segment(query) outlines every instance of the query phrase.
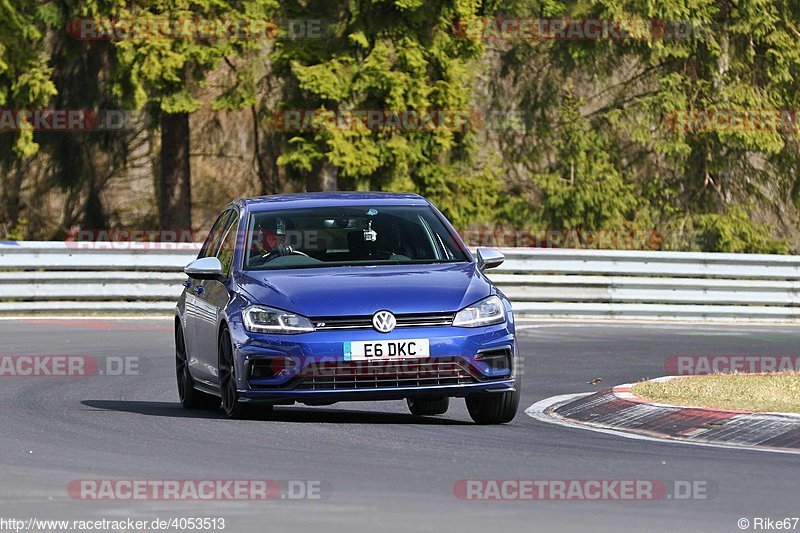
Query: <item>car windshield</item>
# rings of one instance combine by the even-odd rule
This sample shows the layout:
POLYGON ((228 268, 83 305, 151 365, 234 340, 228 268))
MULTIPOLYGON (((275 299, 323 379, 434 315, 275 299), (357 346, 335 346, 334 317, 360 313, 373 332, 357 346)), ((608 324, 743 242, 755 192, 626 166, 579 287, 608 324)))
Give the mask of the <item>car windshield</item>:
POLYGON ((434 211, 429 206, 386 206, 377 205, 361 207, 332 207, 256 212, 250 216, 246 245, 245 270, 256 270, 422 263, 446 263, 468 261, 465 253, 434 211))

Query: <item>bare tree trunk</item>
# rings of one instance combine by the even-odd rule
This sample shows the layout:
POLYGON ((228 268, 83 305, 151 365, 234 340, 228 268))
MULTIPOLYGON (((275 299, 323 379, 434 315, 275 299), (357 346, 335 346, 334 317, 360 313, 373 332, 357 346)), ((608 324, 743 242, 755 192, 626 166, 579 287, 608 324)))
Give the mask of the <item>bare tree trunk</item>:
POLYGON ((261 195, 278 194, 280 191, 280 182, 279 169, 277 163, 277 159, 279 155, 277 148, 274 131, 270 129, 265 130, 262 143, 261 132, 258 117, 258 111, 256 105, 251 105, 251 112, 253 123, 254 156, 260 187, 261 195), (266 153, 267 161, 263 160, 266 153))
POLYGON ((338 188, 338 172, 335 166, 327 160, 323 165, 320 177, 321 183, 321 190, 326 191, 336 191, 338 188))
POLYGON ((191 229, 191 204, 190 161, 189 157, 190 141, 189 113, 172 114, 162 113, 161 118, 161 141, 160 166, 158 188, 158 202, 159 224, 162 229, 191 229))
POLYGON ((315 165, 314 172, 309 179, 307 189, 312 192, 327 191, 334 191, 338 190, 338 172, 335 166, 330 162, 326 160, 320 164, 315 165))
POLYGON ((11 169, 7 174, 7 178, 3 181, 2 206, 0 213, 0 221, 10 229, 17 225, 20 215, 21 189, 29 164, 22 162, 11 165, 11 169))

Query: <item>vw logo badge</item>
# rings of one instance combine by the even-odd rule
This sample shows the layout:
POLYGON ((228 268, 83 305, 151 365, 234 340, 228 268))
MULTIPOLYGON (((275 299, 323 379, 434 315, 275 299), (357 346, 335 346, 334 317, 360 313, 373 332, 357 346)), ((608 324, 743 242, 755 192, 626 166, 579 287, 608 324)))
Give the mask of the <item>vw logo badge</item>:
POLYGON ((390 311, 380 311, 375 313, 372 320, 373 326, 376 331, 383 333, 390 333, 396 326, 396 318, 390 311))

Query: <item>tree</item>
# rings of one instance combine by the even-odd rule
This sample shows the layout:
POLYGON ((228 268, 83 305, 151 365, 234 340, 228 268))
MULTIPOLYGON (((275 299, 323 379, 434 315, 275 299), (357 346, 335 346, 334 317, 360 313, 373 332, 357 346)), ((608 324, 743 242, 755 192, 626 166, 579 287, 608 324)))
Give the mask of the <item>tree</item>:
POLYGON ((87 13, 112 9, 113 3, 107 0, 93 0, 82 3, 56 2, 41 4, 46 13, 44 18, 49 35, 47 51, 57 92, 49 104, 56 109, 88 111, 86 130, 41 133, 40 137, 47 168, 47 180, 67 195, 61 222, 54 236, 61 238, 68 229, 78 225, 84 228, 101 229, 109 226, 107 208, 104 203, 103 193, 109 181, 128 164, 129 150, 139 131, 123 129, 116 130, 103 123, 112 113, 130 104, 130 99, 114 87, 113 80, 123 75, 112 44, 104 40, 82 39, 75 31, 75 21, 81 20, 87 13), (98 130, 92 128, 91 113, 96 113, 98 130))
POLYGON ((766 0, 722 1, 680 0, 644 3, 633 0, 594 0, 587 3, 518 0, 498 6, 493 15, 555 17, 611 21, 630 32, 634 38, 513 42, 497 52, 502 62, 497 71, 509 75, 491 79, 496 101, 516 101, 531 117, 528 134, 509 139, 501 146, 512 175, 518 175, 518 189, 530 188, 532 210, 516 210, 521 213, 542 211, 535 206, 542 198, 542 188, 533 177, 553 166, 567 123, 558 122, 553 90, 567 77, 575 80, 575 95, 584 102, 580 113, 592 130, 608 139, 604 144, 614 156, 609 162, 645 201, 640 203, 638 219, 654 222, 667 230, 689 227, 694 216, 725 213, 730 205, 760 206, 763 216, 785 216, 785 204, 767 200, 777 194, 775 182, 785 183, 797 161, 796 131, 781 131, 775 128, 720 128, 707 124, 699 128, 692 116, 705 113, 739 116, 775 113, 779 108, 797 109, 800 53, 796 44, 799 7, 766 0), (642 30, 641 21, 653 22, 642 30))
POLYGON ((287 35, 278 40, 272 56, 275 68, 285 79, 282 111, 315 115, 310 127, 285 133, 285 149, 278 162, 301 176, 307 190, 322 190, 338 188, 401 191, 417 191, 430 197, 462 226, 476 217, 486 217, 494 207, 496 182, 492 173, 474 168, 471 122, 471 89, 476 63, 483 51, 478 40, 454 34, 453 28, 458 19, 474 17, 480 3, 473 0, 407 0, 293 1, 282 2, 283 15, 290 19, 321 19, 327 22, 324 39, 294 39, 287 35), (434 116, 433 121, 452 121, 444 127, 421 127, 391 124, 434 116), (373 123, 367 118, 370 111, 382 113, 373 123))
POLYGON ((551 174, 535 176, 543 191, 541 217, 546 228, 553 230, 589 230, 626 229, 632 225, 637 212, 638 200, 632 184, 625 182, 612 158, 611 145, 602 133, 591 128, 580 112, 581 103, 573 94, 571 85, 567 85, 559 115, 561 127, 556 141, 557 153, 551 174))
MULTIPOLYGON (((40 5, 24 0, 5 0, 0 3, 0 106, 4 111, 38 109, 45 107, 56 92, 56 88, 51 78, 52 70, 48 65, 45 50, 45 33, 41 27, 45 13, 40 5)), ((9 228, 17 227, 20 215, 20 189, 32 158, 39 151, 39 146, 34 140, 33 128, 27 127, 7 129, 9 124, 4 124, 0 131, 0 172, 4 174, 0 223, 9 228)), ((11 115, 5 114, 6 121, 11 115)))
MULTIPOLYGON (((176 21, 185 32, 175 36, 175 30, 166 30, 169 38, 134 38, 116 41, 120 62, 127 70, 126 82, 132 86, 135 105, 139 107, 147 106, 160 123, 161 145, 157 194, 160 227, 165 228, 191 228, 190 114, 203 105, 195 93, 197 88, 208 83, 207 76, 223 62, 261 48, 270 36, 270 17, 277 5, 273 0, 222 1, 214 0, 172 0, 168 2, 149 0, 130 7, 117 5, 110 17, 125 20, 136 20, 157 29, 160 20, 176 21), (197 20, 220 22, 226 21, 241 25, 205 29, 194 25, 197 20)), ((231 86, 221 87, 212 105, 216 109, 251 105, 255 100, 254 83, 236 78, 231 86)))

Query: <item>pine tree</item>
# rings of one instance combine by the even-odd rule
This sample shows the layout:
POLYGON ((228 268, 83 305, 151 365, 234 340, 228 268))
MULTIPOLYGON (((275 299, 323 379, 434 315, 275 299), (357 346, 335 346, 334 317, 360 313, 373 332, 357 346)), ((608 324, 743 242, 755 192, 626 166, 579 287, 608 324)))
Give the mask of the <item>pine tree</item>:
POLYGON ((445 115, 455 123, 436 128, 392 127, 391 123, 371 128, 369 121, 343 127, 335 121, 321 119, 311 131, 285 132, 285 150, 278 162, 296 174, 300 174, 308 191, 336 188, 365 190, 414 191, 427 195, 461 226, 490 214, 496 202, 496 181, 492 173, 474 168, 471 122, 471 88, 477 60, 482 54, 481 42, 458 35, 452 30, 459 19, 474 17, 480 4, 473 0, 315 0, 282 2, 283 15, 291 19, 323 19, 324 39, 279 39, 272 57, 277 71, 285 80, 282 112, 297 110, 323 117, 326 112, 344 114, 362 111, 385 111, 387 120, 445 115))

